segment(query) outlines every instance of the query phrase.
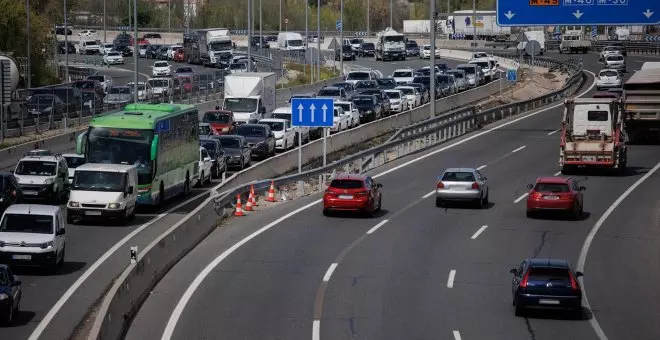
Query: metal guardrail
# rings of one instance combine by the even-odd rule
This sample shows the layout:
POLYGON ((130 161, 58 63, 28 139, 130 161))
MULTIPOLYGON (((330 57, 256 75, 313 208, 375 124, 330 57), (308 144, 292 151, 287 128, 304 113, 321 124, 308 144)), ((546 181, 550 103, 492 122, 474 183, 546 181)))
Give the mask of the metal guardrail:
MULTIPOLYGON (((660 54, 660 42, 632 41, 620 41, 600 40, 592 41, 591 51, 596 52, 600 52, 604 47, 616 44, 623 45, 627 52, 633 54, 647 54, 656 55, 660 54)), ((546 40, 545 47, 546 51, 557 50, 559 49, 560 41, 554 40, 546 40)))

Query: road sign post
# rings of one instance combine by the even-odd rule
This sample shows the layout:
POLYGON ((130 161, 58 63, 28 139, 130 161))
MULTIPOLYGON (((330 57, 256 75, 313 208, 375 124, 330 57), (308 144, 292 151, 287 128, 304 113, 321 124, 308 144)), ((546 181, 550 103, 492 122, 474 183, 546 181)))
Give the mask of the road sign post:
POLYGON ((614 0, 497 0, 497 26, 532 26, 573 25, 581 26, 594 25, 651 25, 660 24, 660 1, 614 0))

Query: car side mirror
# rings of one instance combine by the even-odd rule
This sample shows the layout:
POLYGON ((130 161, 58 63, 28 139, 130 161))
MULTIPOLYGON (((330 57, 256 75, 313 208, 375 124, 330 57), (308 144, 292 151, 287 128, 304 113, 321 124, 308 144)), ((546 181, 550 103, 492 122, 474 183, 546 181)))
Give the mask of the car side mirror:
POLYGON ((579 271, 576 271, 575 274, 576 277, 581 277, 585 275, 581 272, 579 271))
POLYGON ((20 286, 22 285, 22 281, 16 276, 14 274, 13 281, 12 285, 16 286, 20 286))
POLYGON ((585 191, 586 189, 586 187, 582 186, 580 186, 579 189, 581 191, 585 191))
POLYGON ((529 184, 528 183, 527 188, 531 190, 533 187, 533 185, 531 184, 529 184))
POLYGON ((127 190, 128 195, 129 194, 133 194, 134 192, 134 188, 133 186, 129 186, 127 190))
POLYGON ((64 235, 66 234, 66 230, 63 228, 62 228, 58 230, 56 234, 57 235, 59 236, 64 235))
POLYGON ((210 162, 211 160, 211 158, 210 157, 206 157, 202 160, 205 162, 210 162))
POLYGON ((516 275, 518 274, 518 272, 516 268, 512 268, 514 269, 510 269, 510 273, 516 275))

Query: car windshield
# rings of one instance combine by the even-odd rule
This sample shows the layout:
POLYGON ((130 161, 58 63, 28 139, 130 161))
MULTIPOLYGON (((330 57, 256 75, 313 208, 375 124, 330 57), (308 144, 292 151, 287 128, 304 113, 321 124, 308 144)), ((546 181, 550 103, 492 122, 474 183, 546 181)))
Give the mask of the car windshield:
POLYGON ((105 80, 103 76, 88 76, 87 79, 90 80, 96 80, 100 82, 104 82, 105 80))
POLYGON ((369 105, 373 103, 373 101, 372 97, 360 96, 362 97, 355 97, 353 98, 353 102, 357 105, 369 105))
POLYGON ((612 56, 608 56, 607 59, 609 61, 620 61, 624 60, 624 57, 621 55, 610 55, 612 56))
POLYGON ((356 84, 356 88, 361 89, 375 89, 377 88, 377 84, 375 82, 369 81, 361 81, 356 84))
POLYGON ((350 44, 358 44, 362 43, 362 39, 354 38, 355 39, 350 39, 350 44))
POLYGON ((224 105, 225 109, 230 111, 237 112, 255 112, 257 109, 258 99, 252 98, 225 98, 224 105))
POLYGON ((206 149, 210 156, 215 157, 216 148, 216 144, 215 141, 206 139, 208 140, 200 140, 200 146, 201 146, 205 149, 206 149))
POLYGON ((618 76, 618 72, 613 70, 608 70, 604 71, 601 71, 599 74, 600 77, 614 77, 618 76))
POLYGON ((49 161, 29 160, 24 161, 19 162, 15 171, 15 174, 19 175, 42 176, 54 176, 56 173, 56 162, 49 161))
POLYGON ((287 113, 272 113, 271 116, 272 118, 281 119, 285 119, 289 121, 293 120, 292 119, 291 114, 287 113))
POLYGON ((446 172, 443 176, 441 180, 443 181, 452 182, 473 182, 475 181, 475 177, 473 173, 471 172, 446 172))
POLYGON ((240 142, 238 138, 221 138, 219 139, 223 148, 235 149, 240 148, 240 142))
POLYGON ((263 122, 259 122, 259 124, 267 125, 274 131, 280 131, 284 130, 284 124, 283 122, 271 121, 261 121, 263 122))
POLYGON ((64 157, 67 163, 67 166, 69 169, 76 168, 81 165, 85 164, 85 160, 84 157, 64 157))
POLYGON ((414 93, 414 89, 412 88, 398 88, 396 89, 400 91, 405 95, 413 95, 414 93))
POLYGON ((0 232, 32 233, 37 234, 53 234, 53 216, 46 215, 26 214, 5 213, 0 224, 0 232))
POLYGON ((369 73, 367 72, 350 72, 347 76, 346 80, 369 80, 369 73))
POLYGON ((123 192, 126 190, 126 173, 102 171, 83 171, 77 170, 74 174, 72 186, 74 190, 89 191, 123 192))
POLYGON ((413 76, 413 72, 411 71, 395 71, 392 76, 393 77, 411 77, 413 76))
POLYGON ((109 92, 109 94, 130 94, 131 92, 131 91, 130 87, 112 87, 109 92))
POLYGON ((537 281, 546 282, 551 281, 566 282, 566 283, 570 282, 570 278, 568 270, 564 268, 542 267, 532 267, 530 270, 528 280, 531 281, 537 281))
POLYGON ((205 125, 200 124, 199 126, 199 130, 198 134, 201 135, 209 135, 211 134, 211 130, 209 125, 203 124, 205 125))
POLYGON ((538 192, 564 193, 570 192, 569 191, 569 187, 567 184, 559 183, 537 183, 535 188, 534 190, 538 192))
POLYGON ((400 93, 397 91, 386 91, 388 98, 393 99, 399 99, 400 97, 400 93))
POLYGON ((470 75, 475 74, 476 70, 476 68, 472 67, 460 67, 459 69, 464 71, 465 73, 470 75))
POLYGON ((168 80, 162 79, 152 79, 148 80, 148 82, 152 87, 162 88, 160 87, 168 87, 169 85, 169 84, 168 80))
POLYGON ((454 76, 454 77, 459 79, 463 78, 464 74, 463 72, 451 71, 449 71, 448 74, 450 74, 454 76))
POLYGON ((228 124, 230 121, 230 115, 225 113, 210 112, 206 112, 202 118, 202 122, 209 123, 215 123, 228 124))
POLYGON ((375 47, 376 46, 372 43, 364 43, 361 45, 363 49, 374 49, 375 47))
POLYGON ((110 52, 106 55, 111 56, 120 56, 120 53, 118 52, 110 52))
POLYGON ((452 80, 451 79, 449 76, 445 75, 441 75, 437 77, 439 83, 448 83, 452 80))
POLYGON ((415 77, 413 80, 414 83, 418 83, 426 85, 430 84, 430 77, 428 76, 422 76, 420 77, 415 77))
POLYGON ((396 86, 396 83, 394 79, 388 79, 382 78, 376 80, 377 83, 382 86, 396 86))
POLYGON ((414 48, 418 47, 418 44, 415 42, 409 42, 407 43, 406 44, 406 48, 414 48))
POLYGON ((181 67, 176 69, 176 73, 191 73, 193 72, 192 68, 188 67, 181 67))
POLYGON ((351 104, 349 103, 335 103, 335 106, 340 107, 346 112, 350 112, 351 110, 351 104))
POLYGON ((331 89, 326 88, 319 90, 318 95, 319 96, 340 96, 340 90, 338 89, 331 89))
POLYGON ((234 63, 229 66, 230 69, 247 69, 247 63, 234 63))
POLYGON ((240 125, 236 130, 236 134, 246 137, 264 137, 266 133, 264 128, 260 126, 248 125, 240 125))
POLYGON ((490 67, 490 63, 485 61, 481 61, 477 62, 473 62, 470 64, 475 64, 480 66, 483 69, 489 69, 490 67))
POLYGON ((330 186, 331 188, 344 189, 356 189, 363 188, 363 181, 359 180, 347 179, 334 179, 333 181, 332 179, 330 186))
POLYGON ((166 62, 156 62, 155 64, 154 62, 154 67, 167 67, 170 65, 166 62))

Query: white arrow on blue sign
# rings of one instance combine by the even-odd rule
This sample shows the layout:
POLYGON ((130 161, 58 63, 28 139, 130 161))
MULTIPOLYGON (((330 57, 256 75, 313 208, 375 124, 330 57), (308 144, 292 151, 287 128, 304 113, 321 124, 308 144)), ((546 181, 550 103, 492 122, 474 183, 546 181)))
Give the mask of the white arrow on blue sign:
POLYGON ((293 98, 291 107, 292 109, 292 126, 319 127, 332 127, 334 124, 334 99, 330 98, 293 98))
POLYGON ((640 1, 628 0, 526 0, 497 0, 497 26, 529 26, 564 25, 654 25, 660 23, 660 1, 654 0, 640 1))
POLYGON ((339 30, 342 28, 342 22, 341 20, 337 20, 336 23, 336 29, 339 30))

